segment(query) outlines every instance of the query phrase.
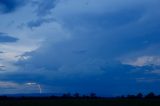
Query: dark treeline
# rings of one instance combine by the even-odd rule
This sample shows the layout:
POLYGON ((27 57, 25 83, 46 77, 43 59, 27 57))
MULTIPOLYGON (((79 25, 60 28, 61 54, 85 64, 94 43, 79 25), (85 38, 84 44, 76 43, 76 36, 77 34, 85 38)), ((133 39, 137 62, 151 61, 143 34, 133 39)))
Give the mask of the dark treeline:
POLYGON ((73 94, 69 93, 66 93, 61 96, 53 96, 55 95, 51 96, 21 96, 15 97, 17 96, 13 97, 15 96, 0 96, 0 100, 5 100, 20 99, 160 99, 160 95, 156 95, 152 92, 146 95, 141 94, 143 93, 139 93, 136 95, 129 95, 125 96, 109 97, 100 97, 95 94, 96 93, 92 93, 89 95, 81 95, 78 93, 73 94))
POLYGON ((139 93, 136 95, 130 95, 118 97, 116 98, 121 98, 134 99, 160 99, 160 95, 157 95, 152 92, 146 95, 141 94, 143 93, 139 93))

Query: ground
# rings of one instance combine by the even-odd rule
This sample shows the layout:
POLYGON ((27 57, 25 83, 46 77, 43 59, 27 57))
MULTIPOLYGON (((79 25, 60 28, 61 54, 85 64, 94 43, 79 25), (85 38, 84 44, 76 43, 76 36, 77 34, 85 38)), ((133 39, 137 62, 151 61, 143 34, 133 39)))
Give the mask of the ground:
POLYGON ((47 99, 49 100, 45 99, 37 100, 39 99, 35 100, 0 100, 0 106, 160 106, 160 99, 47 99))

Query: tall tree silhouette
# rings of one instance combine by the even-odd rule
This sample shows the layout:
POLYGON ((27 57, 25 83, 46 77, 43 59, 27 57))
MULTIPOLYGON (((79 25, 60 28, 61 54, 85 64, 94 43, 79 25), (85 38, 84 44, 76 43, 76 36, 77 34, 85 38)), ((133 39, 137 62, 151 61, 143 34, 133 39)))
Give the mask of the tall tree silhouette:
POLYGON ((144 97, 146 98, 155 98, 156 97, 154 93, 152 92, 150 93, 149 94, 144 97))

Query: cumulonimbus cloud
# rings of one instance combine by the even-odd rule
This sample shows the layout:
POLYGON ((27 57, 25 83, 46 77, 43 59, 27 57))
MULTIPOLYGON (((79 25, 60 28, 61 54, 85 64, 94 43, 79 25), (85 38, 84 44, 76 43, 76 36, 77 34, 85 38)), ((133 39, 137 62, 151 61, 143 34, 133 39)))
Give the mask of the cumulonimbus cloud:
MULTIPOLYGON (((155 77, 155 75, 147 74, 146 75, 145 70, 149 69, 153 71, 155 66, 135 66, 131 64, 123 64, 120 58, 126 58, 126 54, 130 58, 129 54, 144 55, 146 54, 145 50, 149 47, 153 48, 157 45, 159 45, 160 38, 159 25, 159 1, 156 0, 152 1, 141 0, 143 1, 133 0, 130 1, 126 0, 122 0, 118 1, 114 0, 101 0, 97 1, 91 0, 80 0, 82 1, 71 0, 63 1, 53 9, 53 5, 46 8, 47 3, 43 5, 43 9, 38 10, 37 16, 41 17, 50 15, 54 17, 56 21, 56 23, 55 27, 51 27, 47 26, 43 27, 42 21, 35 21, 31 23, 31 26, 41 26, 38 36, 43 33, 47 40, 43 42, 40 48, 27 54, 30 58, 20 60, 15 64, 20 69, 9 77, 17 81, 34 80, 40 80, 40 82, 47 84, 64 87, 68 87, 69 89, 76 89, 77 86, 82 89, 85 85, 86 89, 99 89, 98 93, 99 92, 107 90, 115 93, 121 93, 126 91, 130 91, 138 83, 134 79, 142 76, 147 78, 151 77, 155 77), (56 42, 55 37, 57 36, 63 39, 56 42), (136 51, 144 51, 140 54, 136 51), (53 10, 53 14, 51 14, 51 10, 53 10), (69 88, 69 85, 74 88, 69 88), (109 89, 108 86, 112 86, 109 89), (47 30, 44 31, 45 27, 47 30), (26 77, 22 76, 26 75, 26 77)), ((153 56, 159 50, 157 47, 154 51, 150 52, 153 56)), ((35 30, 39 30, 38 28, 35 30)), ((155 69, 158 70, 159 68, 155 69)))

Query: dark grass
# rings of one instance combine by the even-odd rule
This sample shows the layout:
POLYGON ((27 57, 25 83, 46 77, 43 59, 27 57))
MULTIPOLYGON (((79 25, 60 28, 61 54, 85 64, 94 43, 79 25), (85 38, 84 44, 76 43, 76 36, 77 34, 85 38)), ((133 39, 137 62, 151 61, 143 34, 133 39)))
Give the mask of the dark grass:
POLYGON ((27 99, 17 99, 13 100, 0 100, 0 106, 160 106, 160 99, 37 99, 33 100, 27 99))

